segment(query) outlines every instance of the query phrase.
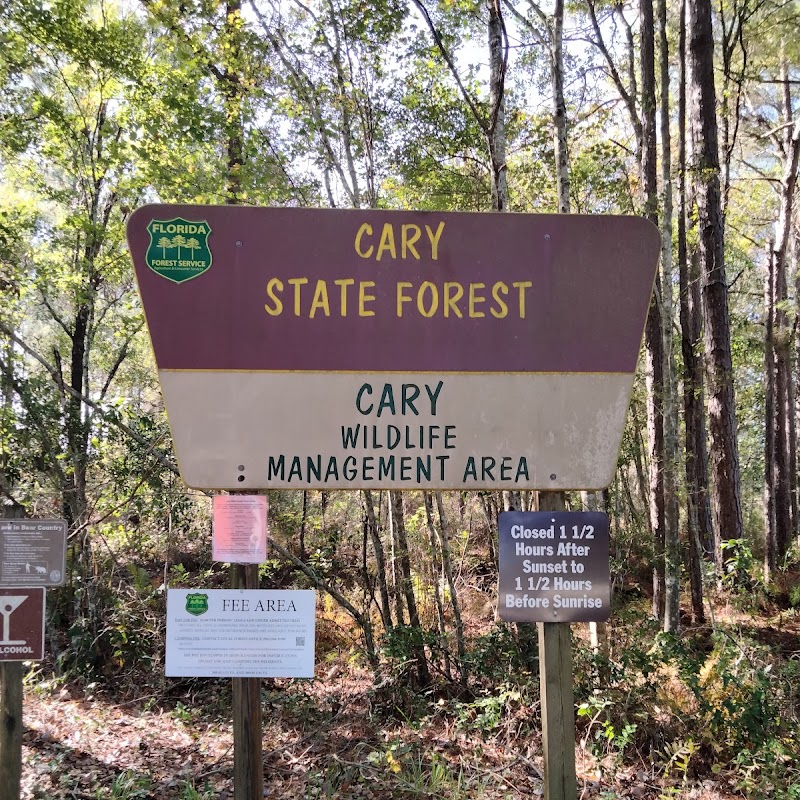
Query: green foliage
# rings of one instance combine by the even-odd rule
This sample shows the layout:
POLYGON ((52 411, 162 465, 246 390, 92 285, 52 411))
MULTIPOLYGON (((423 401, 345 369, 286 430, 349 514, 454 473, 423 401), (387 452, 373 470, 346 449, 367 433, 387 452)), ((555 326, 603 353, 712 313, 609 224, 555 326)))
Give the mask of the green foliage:
POLYGON ((524 640, 523 644, 515 637, 511 626, 501 623, 495 623, 488 632, 477 637, 471 642, 465 659, 469 673, 479 685, 495 686, 506 681, 510 675, 517 676, 521 683, 526 677, 536 673, 538 657, 538 644, 535 634, 524 640))
POLYGON ((456 726, 461 729, 480 734, 483 738, 495 735, 502 729, 506 727, 519 710, 524 701, 520 689, 507 683, 501 683, 496 687, 469 702, 455 704, 456 720, 456 726))
POLYGON ((189 707, 179 700, 176 704, 172 715, 177 719, 186 724, 190 724, 194 722, 198 715, 198 709, 193 707, 189 707))
MULTIPOLYGON (((209 500, 184 488, 179 477, 123 237, 130 210, 147 201, 220 202, 235 171, 241 202, 482 211, 490 207, 484 119, 488 105, 484 51, 485 5, 459 0, 428 6, 479 117, 472 112, 424 25, 399 0, 316 0, 276 7, 262 20, 259 3, 236 21, 226 17, 225 4, 204 1, 127 3, 114 0, 6 0, 0 34, 0 320, 40 358, 5 336, 1 342, 0 473, 2 493, 41 516, 68 516, 71 524, 68 585, 47 595, 58 678, 133 684, 141 676, 160 687, 164 606, 163 582, 188 586, 222 585, 227 573, 209 560, 209 500), (241 138, 242 165, 230 165, 232 139, 241 138)), ((729 774, 742 795, 797 800, 798 660, 784 657, 733 629, 679 637, 657 636, 658 623, 641 614, 637 601, 648 593, 653 553, 647 518, 646 385, 638 375, 610 500, 616 514, 612 554, 615 612, 611 651, 606 658, 576 644, 575 683, 579 726, 589 752, 612 769, 640 754, 654 763, 669 795, 681 792, 694 775, 729 774)), ((745 77, 749 103, 732 125, 739 133, 724 214, 746 538, 725 543, 723 580, 736 606, 759 610, 769 591, 759 581, 764 439, 763 250, 772 232, 783 154, 769 143, 780 131, 781 86, 745 77)), ((394 626, 382 641, 384 683, 372 688, 373 707, 418 726, 429 714, 485 738, 533 728, 537 696, 537 643, 531 627, 493 624, 486 612, 466 611, 468 687, 449 687, 444 671, 458 675, 450 607, 444 608, 449 634, 434 630, 432 591, 440 577, 422 506, 410 500, 406 526, 423 627, 394 626), (420 695, 411 681, 420 652, 430 659, 435 684, 420 695)), ((572 212, 635 213, 641 204, 635 145, 625 109, 599 74, 596 54, 572 41, 565 52, 572 212)), ((271 494, 271 532, 373 619, 377 574, 355 492, 271 494)), ((549 60, 541 21, 514 30, 504 102, 511 210, 551 213, 555 205, 549 60)), ((338 764, 309 777, 312 795, 335 796, 349 783, 385 779, 388 796, 480 794, 481 785, 441 758, 395 742, 371 744, 364 765, 338 764)), ((795 9, 751 8, 734 62, 747 51, 752 76, 778 74, 782 59, 796 73, 797 42, 782 34, 795 9)), ((486 563, 486 527, 475 537, 465 492, 450 530, 459 557, 455 599, 473 598, 475 564, 486 563)), ((287 694, 269 706, 304 727, 326 719, 307 699, 287 694)), ((156 791, 144 777, 127 770, 97 796, 140 797, 156 791)), ((264 583, 308 586, 281 558, 273 557, 259 569, 264 583)), ((624 55, 625 17, 605 20, 615 58, 624 55)), ((329 655, 356 650, 345 623, 338 627, 329 655)), ((800 587, 790 584, 771 596, 800 608, 800 587)), ((179 702, 174 715, 192 721, 197 707, 179 702)), ((586 12, 573 4, 568 28, 586 12)), ((209 794, 186 784, 186 799, 209 794)), ((698 231, 689 226, 689 249, 696 250, 698 231)), ((721 107, 732 110, 730 80, 721 107)))
POLYGON ((218 793, 207 786, 207 783, 203 789, 197 789, 193 783, 186 782, 181 791, 181 800, 214 800, 218 793))
POLYGON ((436 797, 451 797, 457 800, 481 797, 488 782, 484 776, 470 776, 462 764, 453 765, 445 758, 435 753, 430 756, 424 755, 418 748, 394 739, 383 746, 372 749, 364 745, 364 755, 359 757, 358 763, 347 763, 336 759, 321 771, 313 770, 308 774, 304 798, 336 798, 344 796, 349 792, 358 792, 357 787, 369 787, 372 792, 395 798, 436 797))
POLYGON ((731 589, 739 589, 749 592, 754 588, 754 579, 752 575, 754 564, 753 552, 749 543, 743 539, 732 539, 722 542, 722 548, 724 572, 722 578, 724 583, 731 589))
POLYGON ((153 672, 154 664, 160 661, 163 647, 163 633, 164 595, 154 588, 144 571, 131 564, 129 574, 133 576, 133 580, 123 578, 114 584, 103 584, 74 577, 71 592, 63 588, 52 593, 50 612, 56 625, 63 624, 64 619, 71 620, 66 627, 64 647, 57 654, 57 668, 62 675, 85 682, 94 679, 106 679, 113 674, 119 687, 127 680, 135 681, 138 674, 153 672), (75 615, 73 604, 86 611, 75 615))
POLYGON ((148 776, 139 774, 131 770, 125 770, 116 777, 108 790, 100 788, 95 794, 96 800, 135 800, 139 798, 152 798, 152 782, 148 776))
POLYGON ((636 723, 627 722, 616 728, 614 721, 606 712, 613 704, 611 700, 597 695, 579 704, 577 710, 577 719, 586 718, 588 723, 583 739, 590 753, 601 763, 611 754, 613 758, 615 766, 620 763, 627 747, 633 742, 637 727, 636 723))
POLYGON ((578 139, 587 143, 585 147, 577 147, 571 163, 571 203, 573 213, 636 213, 630 187, 629 166, 621 156, 620 149, 599 135, 600 130, 608 120, 600 117, 591 128, 578 139))
POLYGON ((670 797, 694 774, 733 772, 746 788, 746 797, 788 799, 787 782, 776 777, 787 769, 787 748, 800 732, 800 712, 795 689, 800 668, 796 662, 779 661, 769 649, 745 637, 721 631, 706 640, 659 633, 650 642, 638 635, 628 640, 620 630, 619 657, 603 665, 584 647, 576 651, 576 693, 580 733, 591 753, 607 768, 616 769, 632 752, 647 752, 662 774, 670 797), (596 694, 591 688, 594 681, 580 678, 586 675, 604 674, 607 688, 596 694))
POLYGON ((415 655, 424 647, 436 647, 437 632, 427 631, 419 627, 408 625, 397 625, 385 633, 382 648, 382 652, 387 661, 393 675, 398 678, 405 676, 412 670, 415 662, 415 655))

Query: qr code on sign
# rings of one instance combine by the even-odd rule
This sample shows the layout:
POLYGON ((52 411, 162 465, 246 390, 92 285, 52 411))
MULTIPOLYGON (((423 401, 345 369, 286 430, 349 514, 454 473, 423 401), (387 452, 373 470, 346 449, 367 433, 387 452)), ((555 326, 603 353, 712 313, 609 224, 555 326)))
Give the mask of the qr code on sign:
POLYGON ((296 639, 296 646, 300 647, 304 647, 305 645, 305 636, 297 636, 296 639))

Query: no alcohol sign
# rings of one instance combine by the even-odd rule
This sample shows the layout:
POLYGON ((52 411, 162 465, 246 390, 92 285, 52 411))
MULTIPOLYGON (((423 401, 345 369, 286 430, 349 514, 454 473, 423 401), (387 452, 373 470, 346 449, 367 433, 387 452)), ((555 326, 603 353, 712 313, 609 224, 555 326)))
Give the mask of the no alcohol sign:
POLYGON ((499 615, 501 619, 518 622, 570 622, 607 620, 610 614, 609 545, 609 526, 607 514, 596 512, 503 512, 499 518, 499 615))
POLYGON ((44 624, 45 590, 41 588, 15 588, 13 589, 0 589, 0 661, 17 661, 42 660, 44 651, 44 624))

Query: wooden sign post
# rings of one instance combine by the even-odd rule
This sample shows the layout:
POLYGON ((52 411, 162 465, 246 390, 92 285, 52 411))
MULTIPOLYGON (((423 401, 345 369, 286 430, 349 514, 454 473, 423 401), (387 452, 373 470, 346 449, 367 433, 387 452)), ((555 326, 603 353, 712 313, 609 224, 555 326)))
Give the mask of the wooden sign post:
POLYGON ((571 638, 571 627, 569 623, 538 622, 540 685, 542 721, 545 800, 576 800, 575 736, 575 712, 573 696, 573 680, 571 638))
MULTIPOLYGON (((573 692, 573 675, 571 629, 570 623, 554 622, 538 622, 539 667, 540 673, 540 696, 542 719, 544 780, 545 795, 543 800, 575 800, 577 793, 575 754, 575 714, 573 692)), ((539 511, 563 512, 565 508, 563 493, 540 492, 539 497, 539 511)))
POLYGON ((43 659, 44 646, 44 621, 45 591, 43 587, 27 588, 0 588, 0 721, 0 799, 18 800, 20 791, 22 734, 23 730, 23 661, 43 659))
POLYGON ((3 787, 3 796, 11 800, 19 800, 20 794, 22 738, 23 726, 22 720, 23 704, 23 662, 1 662, 0 667, 0 713, 2 720, 0 727, 0 787, 3 787))
MULTIPOLYGON (((261 678, 232 678, 233 700, 234 779, 234 800, 262 800, 264 787, 262 753, 261 678)), ((259 589, 258 564, 231 564, 230 582, 231 588, 252 589, 259 589)))
POLYGON ((0 717, 3 721, 0 725, 0 786, 7 788, 10 800, 17 800, 20 796, 22 737, 23 687, 21 662, 0 662, 0 717))
MULTIPOLYGON (((232 678, 234 763, 234 800, 262 800, 264 787, 262 753, 261 678, 232 678)), ((230 563, 230 588, 235 589, 259 589, 259 568, 257 563, 230 563)), ((233 495, 239 497, 253 493, 239 492, 233 495)))

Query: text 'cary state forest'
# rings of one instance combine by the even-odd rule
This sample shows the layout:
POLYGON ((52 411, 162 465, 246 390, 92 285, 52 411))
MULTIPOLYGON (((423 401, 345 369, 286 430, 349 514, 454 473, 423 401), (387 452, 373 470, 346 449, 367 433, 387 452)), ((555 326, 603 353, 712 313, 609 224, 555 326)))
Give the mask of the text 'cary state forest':
MULTIPOLYGON (((433 280, 416 281, 399 280, 394 283, 392 312, 397 318, 416 314, 424 318, 439 316, 453 319, 494 317, 501 320, 509 316, 525 320, 527 293, 534 284, 529 280, 506 281, 498 280, 493 282, 433 280)), ((263 309, 271 316, 279 316, 285 313, 307 318, 339 316, 372 317, 376 315, 376 281, 344 277, 310 279, 305 276, 284 278, 270 277, 266 285, 267 300, 263 309)), ((354 241, 354 249, 359 258, 377 262, 400 261, 421 261, 420 250, 432 264, 439 260, 440 246, 446 230, 446 222, 440 222, 435 230, 429 225, 423 225, 427 236, 424 249, 420 243, 423 228, 415 224, 384 224, 379 235, 366 221, 357 230, 354 241)))

